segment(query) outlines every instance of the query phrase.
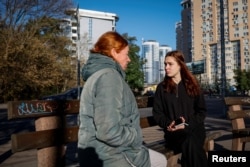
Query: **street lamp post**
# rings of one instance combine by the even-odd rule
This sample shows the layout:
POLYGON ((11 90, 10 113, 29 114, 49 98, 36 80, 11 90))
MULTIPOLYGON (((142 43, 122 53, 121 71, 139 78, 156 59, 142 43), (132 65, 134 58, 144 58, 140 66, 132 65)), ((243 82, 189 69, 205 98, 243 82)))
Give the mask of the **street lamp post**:
POLYGON ((80 46, 79 47, 80 43, 80 26, 79 11, 79 3, 76 10, 77 29, 77 81, 78 93, 77 98, 79 101, 80 97, 80 56, 79 52, 80 46))
POLYGON ((225 73, 226 75, 225 66, 225 45, 224 28, 224 5, 223 1, 225 0, 220 0, 220 26, 221 24, 220 31, 221 36, 220 34, 221 40, 220 38, 221 46, 221 94, 224 99, 225 93, 226 78, 225 73))
MULTIPOLYGON (((225 96, 226 79, 225 61, 225 45, 224 28, 224 0, 220 0, 220 26, 221 24, 220 29, 220 34, 221 40, 220 38, 221 46, 221 94, 223 100, 225 96)), ((223 114, 226 115, 226 108, 224 105, 223 110, 223 114)))

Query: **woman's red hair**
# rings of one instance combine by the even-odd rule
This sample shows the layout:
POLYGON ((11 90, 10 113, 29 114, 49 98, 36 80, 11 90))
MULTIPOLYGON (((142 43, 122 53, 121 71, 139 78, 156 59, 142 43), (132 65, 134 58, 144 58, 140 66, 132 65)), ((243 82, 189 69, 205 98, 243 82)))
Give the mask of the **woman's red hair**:
POLYGON ((92 53, 99 53, 103 55, 105 55, 109 57, 112 57, 111 52, 112 49, 114 48, 117 53, 118 53, 125 48, 128 44, 127 40, 123 38, 120 34, 114 31, 109 31, 100 36, 100 37, 94 46, 94 48, 89 51, 92 53))

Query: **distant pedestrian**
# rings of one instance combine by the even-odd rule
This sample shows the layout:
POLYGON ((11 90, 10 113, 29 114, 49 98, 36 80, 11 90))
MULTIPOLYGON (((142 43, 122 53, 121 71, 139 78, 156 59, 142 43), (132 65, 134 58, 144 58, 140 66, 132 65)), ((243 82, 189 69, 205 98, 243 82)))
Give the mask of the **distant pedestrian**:
POLYGON ((212 89, 209 89, 209 97, 212 97, 212 93, 213 93, 212 89))
POLYGON ((207 167, 208 165, 206 153, 203 147, 206 135, 205 130, 204 122, 206 114, 206 107, 204 97, 199 85, 195 78, 188 69, 184 61, 184 55, 179 51, 172 51, 167 53, 164 63, 165 65, 165 77, 163 81, 158 84, 154 97, 153 114, 156 121, 163 129, 165 133, 166 147, 170 149, 174 150, 175 154, 182 153, 181 163, 182 167, 207 167), (179 126, 175 126, 180 123, 182 124, 179 126))
POLYGON ((80 165, 82 167, 148 167, 152 166, 157 167, 166 167, 167 162, 165 156, 159 153, 149 149, 142 145, 143 141, 142 132, 140 126, 140 116, 135 98, 125 79, 125 71, 129 62, 131 61, 128 55, 129 51, 128 43, 121 35, 116 32, 111 31, 103 34, 98 40, 93 49, 90 50, 90 56, 82 71, 83 80, 86 81, 83 88, 80 100, 80 114, 79 112, 80 123, 78 137, 78 153, 80 165))

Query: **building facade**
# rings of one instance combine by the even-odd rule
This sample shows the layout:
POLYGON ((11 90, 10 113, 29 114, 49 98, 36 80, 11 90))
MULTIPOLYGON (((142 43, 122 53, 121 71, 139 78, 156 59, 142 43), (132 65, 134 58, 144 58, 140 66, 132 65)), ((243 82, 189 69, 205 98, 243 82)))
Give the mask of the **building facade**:
POLYGON ((185 61, 188 62, 189 62, 193 61, 192 52, 192 18, 191 5, 190 0, 183 0, 181 3, 182 8, 181 15, 181 23, 177 23, 176 25, 181 25, 181 29, 184 31, 179 32, 182 38, 182 43, 181 45, 177 45, 177 47, 181 47, 182 48, 177 48, 182 51, 185 57, 185 61))
POLYGON ((89 49, 91 49, 100 36, 104 33, 108 31, 115 31, 116 29, 116 24, 119 19, 117 15, 113 13, 110 13, 90 10, 80 9, 73 9, 68 11, 69 18, 65 19, 64 24, 65 26, 66 24, 64 35, 68 37, 72 40, 73 44, 71 47, 72 55, 78 57, 82 60, 86 61, 89 55, 89 49))
POLYGON ((144 82, 147 84, 154 84, 158 82, 159 82, 159 70, 158 72, 159 66, 159 44, 157 41, 153 40, 146 40, 148 41, 143 41, 142 46, 142 58, 145 60, 145 64, 143 65, 144 77, 144 82))
MULTIPOLYGON (((63 30, 62 35, 68 37, 72 42, 72 44, 68 46, 68 50, 70 50, 71 54, 71 61, 72 67, 76 66, 76 71, 77 77, 76 75, 77 85, 80 93, 81 68, 86 62, 89 56, 89 51, 93 46, 102 34, 108 31, 116 31, 116 22, 118 21, 118 17, 116 14, 89 10, 82 9, 76 8, 78 9, 71 9, 65 12, 69 16, 61 21, 61 29, 63 30)), ((80 94, 78 94, 78 99, 80 98, 80 94)))
POLYGON ((159 80, 162 81, 164 79, 165 75, 165 67, 164 63, 165 57, 168 52, 172 51, 172 48, 167 45, 160 45, 159 50, 159 80))
MULTIPOLYGON (((235 85, 234 74, 234 69, 244 69, 249 70, 250 66, 249 43, 250 38, 249 35, 249 22, 250 12, 248 0, 183 0, 181 4, 183 8, 182 15, 182 33, 187 32, 192 34, 182 38, 183 43, 182 47, 191 43, 190 50, 186 49, 183 49, 184 54, 189 55, 191 61, 205 60, 205 71, 201 78, 202 83, 210 86, 214 86, 217 84, 225 83, 220 86, 225 86, 225 84, 231 86, 235 85), (187 22, 183 20, 188 19, 190 15, 190 20, 187 22)), ((177 45, 178 49, 182 46, 177 45)))
POLYGON ((143 65, 144 77, 144 83, 147 85, 151 85, 158 84, 163 79, 165 75, 164 64, 164 58, 167 52, 171 51, 173 49, 167 45, 160 45, 159 42, 158 42, 154 40, 146 40, 148 41, 143 41, 142 46, 142 57, 145 61, 145 64, 143 65))
POLYGON ((177 49, 183 51, 184 49, 183 50, 184 45, 183 42, 185 42, 181 39, 183 39, 182 30, 182 22, 180 21, 178 22, 177 22, 175 26, 176 36, 176 48, 179 48, 177 49))

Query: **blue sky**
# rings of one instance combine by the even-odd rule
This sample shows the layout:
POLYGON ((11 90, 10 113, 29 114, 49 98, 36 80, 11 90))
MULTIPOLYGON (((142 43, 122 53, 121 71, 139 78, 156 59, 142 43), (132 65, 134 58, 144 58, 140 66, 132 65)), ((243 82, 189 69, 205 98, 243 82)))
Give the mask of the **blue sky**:
POLYGON ((116 28, 117 32, 121 33, 128 33, 129 36, 136 36, 137 40, 136 44, 141 45, 142 39, 147 40, 154 40, 158 41, 162 45, 168 45, 174 49, 176 48, 176 42, 175 23, 180 21, 181 17, 181 7, 180 2, 183 0, 74 0, 75 4, 79 4, 79 8, 83 9, 94 10, 104 12, 114 13, 118 15, 119 19, 116 28))

